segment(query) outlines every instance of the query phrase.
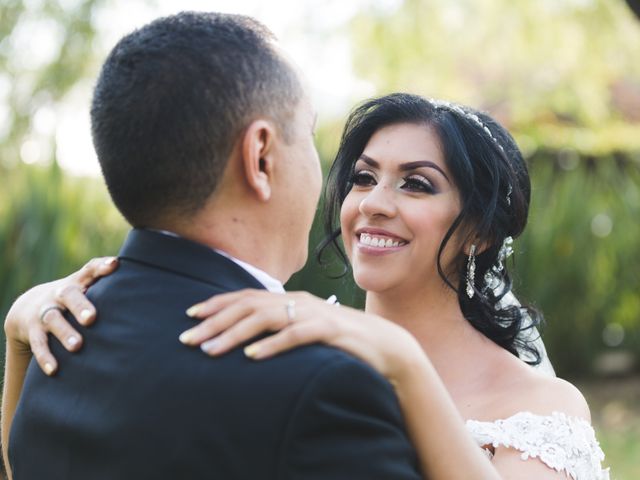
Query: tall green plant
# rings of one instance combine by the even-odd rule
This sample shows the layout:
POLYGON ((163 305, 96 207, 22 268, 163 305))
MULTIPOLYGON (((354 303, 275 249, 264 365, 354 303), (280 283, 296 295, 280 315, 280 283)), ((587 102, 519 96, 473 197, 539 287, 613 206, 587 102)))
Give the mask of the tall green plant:
POLYGON ((37 283, 48 281, 68 274, 94 256, 115 254, 128 227, 110 202, 105 188, 99 180, 78 179, 64 175, 55 163, 50 167, 21 167, 10 170, 5 175, 5 188, 0 191, 0 250, 2 254, 0 266, 0 314, 3 319, 12 301, 22 292, 37 283))
POLYGON ((584 159, 567 170, 566 160, 547 151, 532 160, 533 197, 529 225, 522 238, 517 244, 517 286, 522 294, 540 307, 548 320, 544 339, 560 374, 584 375, 592 371, 594 358, 612 348, 603 341, 603 330, 614 323, 625 335, 618 347, 640 353, 640 297, 637 292, 640 281, 640 221, 640 161, 629 156, 584 159))

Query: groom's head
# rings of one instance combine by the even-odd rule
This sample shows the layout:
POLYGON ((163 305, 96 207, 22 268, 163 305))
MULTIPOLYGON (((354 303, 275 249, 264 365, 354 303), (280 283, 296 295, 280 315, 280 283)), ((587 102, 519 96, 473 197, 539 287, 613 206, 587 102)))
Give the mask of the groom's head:
MULTIPOLYGON (((195 222, 217 221, 219 227, 260 228, 266 236, 280 225, 280 239, 296 235, 306 251, 306 240, 320 186, 318 161, 311 137, 313 114, 298 72, 276 46, 273 35, 262 25, 249 17, 223 14, 186 12, 173 16, 159 19, 124 37, 114 48, 105 62, 95 88, 91 114, 93 140, 109 191, 118 209, 133 226, 178 230, 195 229, 195 222)), ((223 249, 234 250, 221 238, 213 242, 223 249)), ((208 234, 194 232, 195 239, 206 238, 208 234)))

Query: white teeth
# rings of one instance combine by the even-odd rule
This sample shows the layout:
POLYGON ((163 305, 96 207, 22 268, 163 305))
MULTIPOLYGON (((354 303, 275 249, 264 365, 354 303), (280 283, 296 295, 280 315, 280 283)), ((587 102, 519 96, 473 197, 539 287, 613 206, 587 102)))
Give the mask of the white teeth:
POLYGON ((360 235, 360 244, 368 246, 376 247, 381 248, 388 248, 397 247, 405 244, 407 242, 401 241, 395 240, 395 241, 389 238, 385 238, 372 236, 364 233, 360 235))

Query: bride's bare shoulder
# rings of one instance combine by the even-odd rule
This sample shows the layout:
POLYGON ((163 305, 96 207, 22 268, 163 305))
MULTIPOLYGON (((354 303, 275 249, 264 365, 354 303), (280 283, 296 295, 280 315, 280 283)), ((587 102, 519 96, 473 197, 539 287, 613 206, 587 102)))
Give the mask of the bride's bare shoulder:
POLYGON ((464 418, 482 421, 491 421, 507 418, 519 412, 530 412, 537 415, 550 415, 554 412, 560 412, 572 417, 582 418, 590 422, 589 408, 583 395, 574 385, 564 380, 541 373, 510 353, 502 349, 494 349, 485 356, 485 361, 481 363, 482 371, 474 375, 476 380, 465 383, 474 387, 465 391, 463 395, 455 395, 461 390, 453 390, 453 396, 464 418))
POLYGON ((577 387, 563 379, 542 374, 520 361, 521 365, 517 366, 510 372, 513 376, 511 380, 505 378, 502 394, 503 407, 513 412, 526 411, 540 415, 549 415, 557 411, 573 417, 582 418, 590 422, 590 413, 588 405, 584 397, 577 387))

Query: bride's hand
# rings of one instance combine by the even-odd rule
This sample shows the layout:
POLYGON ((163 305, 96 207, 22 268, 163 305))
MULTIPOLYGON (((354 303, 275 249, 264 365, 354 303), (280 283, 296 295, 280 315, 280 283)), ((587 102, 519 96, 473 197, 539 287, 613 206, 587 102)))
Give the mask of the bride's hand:
POLYGON ((278 332, 246 347, 244 351, 247 356, 256 360, 264 359, 299 346, 320 342, 336 347, 348 352, 369 364, 394 384, 415 359, 424 355, 418 343, 408 331, 386 319, 351 308, 331 304, 306 292, 299 292, 283 294, 271 293, 261 290, 244 290, 231 293, 218 295, 189 309, 186 313, 193 318, 203 320, 200 324, 186 331, 180 336, 180 340, 187 345, 200 345, 203 351, 212 356, 220 355, 265 332, 278 332))
POLYGON ((6 340, 18 354, 33 355, 41 369, 48 375, 52 375, 57 369, 57 362, 49 349, 47 333, 50 333, 58 339, 68 351, 76 351, 81 347, 82 337, 78 331, 72 327, 62 314, 63 310, 69 310, 79 323, 85 326, 92 324, 95 319, 96 313, 94 306, 89 302, 84 293, 97 279, 113 272, 118 264, 116 257, 93 258, 79 270, 64 278, 36 286, 22 294, 13 304, 8 313, 4 324, 6 340))

